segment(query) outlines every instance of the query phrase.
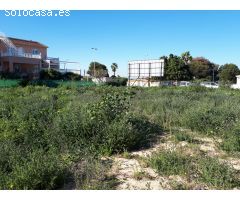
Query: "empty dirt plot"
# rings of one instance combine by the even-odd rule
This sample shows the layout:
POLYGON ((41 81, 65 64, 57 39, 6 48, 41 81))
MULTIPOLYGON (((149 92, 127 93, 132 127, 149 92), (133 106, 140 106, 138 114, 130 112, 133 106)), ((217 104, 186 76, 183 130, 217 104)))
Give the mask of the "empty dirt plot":
MULTIPOLYGON (((225 185, 219 182, 207 183, 208 178, 218 178, 210 171, 202 173, 201 170, 208 171, 207 165, 211 166, 211 162, 214 162, 212 167, 218 169, 218 165, 222 163, 229 167, 229 171, 226 167, 226 177, 218 177, 227 179, 231 172, 235 173, 236 177, 239 176, 240 164, 240 159, 228 156, 226 152, 219 150, 218 145, 222 140, 205 137, 195 137, 195 145, 185 141, 174 141, 173 136, 167 135, 169 136, 164 136, 164 140, 160 140, 150 148, 129 153, 126 153, 112 157, 113 163, 111 173, 119 180, 119 184, 116 189, 157 190, 168 189, 223 189, 233 187, 230 189, 240 189, 239 180, 237 178, 233 184, 230 180, 225 185), (198 167, 191 169, 189 167, 187 174, 179 173, 174 174, 158 171, 156 168, 152 167, 149 161, 156 154, 161 154, 161 152, 171 152, 177 152, 190 158, 189 163, 194 162, 193 166, 198 165, 200 169, 199 171, 197 171, 198 167), (202 156, 204 161, 200 161, 202 156), (215 163, 215 158, 217 159, 215 163)), ((168 164, 165 159, 162 163, 168 164)), ((164 168, 159 167, 164 170, 164 168)))

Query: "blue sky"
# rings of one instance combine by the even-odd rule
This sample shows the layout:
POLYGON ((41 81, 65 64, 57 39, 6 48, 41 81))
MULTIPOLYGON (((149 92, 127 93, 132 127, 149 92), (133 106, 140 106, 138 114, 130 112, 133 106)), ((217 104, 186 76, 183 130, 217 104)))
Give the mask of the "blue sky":
POLYGON ((71 11, 70 17, 8 17, 4 16, 4 11, 0 11, 0 32, 4 33, 8 36, 34 40, 41 42, 49 46, 48 55, 52 57, 58 57, 62 60, 79 61, 81 64, 81 69, 87 69, 90 63, 93 59, 106 65, 110 71, 111 62, 118 62, 119 68, 117 73, 123 76, 127 76, 127 62, 131 60, 155 58, 172 53, 179 55, 185 51, 190 51, 194 57, 201 56, 205 57, 218 64, 223 64, 232 62, 240 66, 240 11, 71 11), (91 50, 92 46, 98 48, 98 51, 91 50))

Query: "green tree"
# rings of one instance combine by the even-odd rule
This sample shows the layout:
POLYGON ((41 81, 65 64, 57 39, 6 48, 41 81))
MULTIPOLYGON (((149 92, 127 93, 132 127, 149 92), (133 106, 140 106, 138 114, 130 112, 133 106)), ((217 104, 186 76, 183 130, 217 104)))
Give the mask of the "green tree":
POLYGON ((190 71, 193 77, 197 79, 214 80, 216 79, 218 71, 218 69, 217 65, 216 65, 208 60, 208 59, 201 57, 196 57, 198 58, 193 58, 189 66, 190 71))
POLYGON ((185 64, 184 60, 181 57, 171 54, 170 53, 169 57, 164 56, 160 58, 165 60, 165 73, 164 78, 168 80, 178 80, 176 81, 185 80, 190 80, 191 78, 191 73, 190 73, 188 64, 185 64))
POLYGON ((219 72, 219 77, 221 82, 226 83, 235 83, 236 81, 236 75, 239 75, 240 73, 240 71, 237 65, 230 63, 231 64, 226 64, 220 67, 219 72))
POLYGON ((91 62, 89 66, 89 68, 87 72, 89 75, 99 78, 103 77, 107 77, 109 76, 107 67, 104 65, 98 62, 91 62))
POLYGON ((118 64, 116 63, 112 63, 111 68, 114 74, 114 78, 115 76, 116 71, 118 68, 118 64))

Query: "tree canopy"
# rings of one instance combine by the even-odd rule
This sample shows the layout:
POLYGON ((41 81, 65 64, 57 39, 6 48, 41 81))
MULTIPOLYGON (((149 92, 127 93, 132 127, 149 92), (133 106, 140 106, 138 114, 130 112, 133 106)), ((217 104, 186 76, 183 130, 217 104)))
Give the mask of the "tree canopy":
POLYGON ((202 79, 211 80, 216 79, 218 71, 218 66, 211 62, 207 59, 203 57, 196 57, 198 58, 193 58, 189 66, 190 71, 193 77, 197 79, 202 79))
MULTIPOLYGON (((191 73, 190 73, 188 64, 186 63, 187 61, 182 58, 184 57, 180 57, 176 55, 171 54, 167 57, 168 56, 162 56, 161 59, 164 59, 165 63, 165 73, 164 78, 167 80, 179 80, 177 81, 184 80, 190 80, 191 78, 191 73)), ((190 57, 190 53, 188 51, 189 55, 190 57)))
POLYGON ((237 65, 230 63, 231 64, 226 64, 220 67, 219 72, 220 81, 224 83, 235 83, 236 81, 236 75, 239 75, 240 73, 240 71, 237 65))
POLYGON ((87 72, 90 75, 98 78, 103 77, 107 77, 109 76, 107 67, 104 65, 98 62, 91 62, 89 66, 89 68, 87 72), (95 71, 94 73, 94 69, 95 67, 95 71))

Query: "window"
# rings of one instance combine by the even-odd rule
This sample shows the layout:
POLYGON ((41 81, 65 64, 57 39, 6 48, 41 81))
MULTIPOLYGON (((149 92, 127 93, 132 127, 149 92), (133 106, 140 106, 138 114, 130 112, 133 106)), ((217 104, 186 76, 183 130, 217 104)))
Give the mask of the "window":
POLYGON ((33 49, 32 54, 35 55, 39 55, 40 53, 38 49, 33 49))
POLYGON ((18 47, 17 50, 18 51, 18 55, 23 56, 24 54, 24 49, 22 47, 18 47))

